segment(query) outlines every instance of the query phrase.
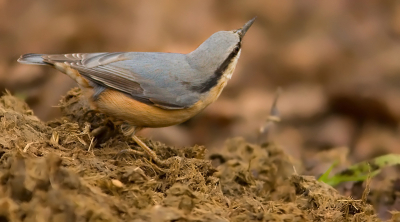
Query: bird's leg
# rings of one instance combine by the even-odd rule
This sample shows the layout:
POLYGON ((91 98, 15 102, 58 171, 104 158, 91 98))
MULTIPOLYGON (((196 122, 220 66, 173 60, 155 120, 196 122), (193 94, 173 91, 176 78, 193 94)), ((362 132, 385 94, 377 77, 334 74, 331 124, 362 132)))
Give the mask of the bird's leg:
MULTIPOLYGON (((160 160, 154 151, 150 149, 147 145, 136 136, 135 133, 141 129, 139 128, 125 123, 121 125, 121 129, 122 133, 126 136, 131 136, 132 138, 145 152, 155 163, 161 165, 165 165, 164 161, 160 160)), ((135 152, 135 154, 141 154, 136 152, 135 152)))

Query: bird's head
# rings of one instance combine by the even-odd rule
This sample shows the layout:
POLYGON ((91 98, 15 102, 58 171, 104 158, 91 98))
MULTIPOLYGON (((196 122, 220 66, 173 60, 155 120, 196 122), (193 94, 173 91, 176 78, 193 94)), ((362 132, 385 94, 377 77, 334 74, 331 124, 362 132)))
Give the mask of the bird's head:
POLYGON ((212 35, 205 41, 195 50, 188 54, 192 61, 192 65, 198 68, 219 68, 220 66, 229 65, 232 61, 236 61, 240 54, 242 44, 242 40, 246 33, 254 22, 256 18, 254 18, 249 21, 241 28, 235 30, 229 31, 221 31, 217 32, 212 35))

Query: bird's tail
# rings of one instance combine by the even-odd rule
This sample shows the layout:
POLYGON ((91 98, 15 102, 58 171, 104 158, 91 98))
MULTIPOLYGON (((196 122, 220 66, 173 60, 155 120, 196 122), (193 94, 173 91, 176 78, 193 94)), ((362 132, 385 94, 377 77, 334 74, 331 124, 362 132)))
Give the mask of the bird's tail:
POLYGON ((44 62, 43 57, 42 59, 43 54, 35 54, 31 53, 29 54, 25 54, 20 57, 17 61, 20 63, 27 64, 44 65, 49 65, 48 63, 44 62))

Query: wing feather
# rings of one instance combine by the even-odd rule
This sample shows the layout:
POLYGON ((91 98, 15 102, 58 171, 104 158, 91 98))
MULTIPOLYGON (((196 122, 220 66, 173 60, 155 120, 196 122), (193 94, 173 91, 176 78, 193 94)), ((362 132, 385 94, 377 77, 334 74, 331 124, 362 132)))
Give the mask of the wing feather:
MULTIPOLYGON (((125 93, 139 101, 165 109, 183 109, 191 106, 198 101, 199 95, 188 92, 177 77, 171 78, 165 75, 171 75, 170 71, 163 72, 163 70, 173 67, 176 60, 170 62, 165 59, 170 57, 163 57, 159 62, 160 53, 146 54, 146 55, 138 53, 137 54, 116 52, 118 53, 77 53, 69 54, 47 55, 42 56, 45 62, 52 63, 60 62, 66 63, 78 71, 81 75, 95 83, 105 87, 111 88, 125 93), (152 67, 154 63, 157 68, 152 67)), ((180 65, 185 61, 178 61, 180 65)))

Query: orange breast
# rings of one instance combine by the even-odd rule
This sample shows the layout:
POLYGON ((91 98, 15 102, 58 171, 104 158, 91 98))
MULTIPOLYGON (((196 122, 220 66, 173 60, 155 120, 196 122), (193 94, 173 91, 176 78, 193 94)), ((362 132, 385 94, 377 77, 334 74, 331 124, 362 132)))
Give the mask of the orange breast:
POLYGON ((174 125, 184 122, 198 113, 205 107, 202 101, 198 102, 190 108, 177 110, 172 110, 164 109, 149 105, 139 102, 120 92, 107 89, 99 95, 98 100, 91 102, 99 111, 117 119, 125 121, 133 126, 148 127, 162 127, 174 125))

